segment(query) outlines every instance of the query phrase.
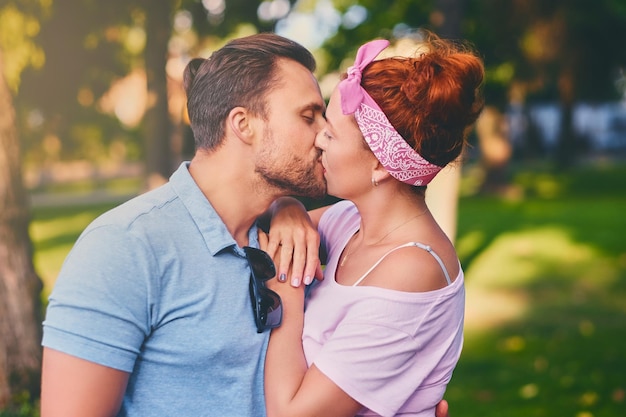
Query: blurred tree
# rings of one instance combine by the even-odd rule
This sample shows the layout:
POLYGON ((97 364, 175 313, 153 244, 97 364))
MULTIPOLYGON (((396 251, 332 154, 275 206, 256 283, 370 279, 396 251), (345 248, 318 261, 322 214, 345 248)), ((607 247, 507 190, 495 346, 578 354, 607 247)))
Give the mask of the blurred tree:
POLYGON ((175 168, 172 156, 172 126, 168 106, 168 99, 166 67, 168 55, 168 43, 171 37, 174 2, 170 1, 161 1, 156 3, 150 0, 140 0, 141 4, 145 13, 145 22, 146 42, 144 56, 148 95, 149 100, 144 122, 145 128, 144 138, 147 181, 148 188, 153 188, 167 180, 175 168))
POLYGON ((48 2, 49 10, 46 19, 41 21, 41 29, 36 39, 44 55, 44 65, 40 68, 28 68, 22 75, 22 87, 16 101, 22 142, 30 158, 28 162, 41 167, 58 160, 85 159, 97 162, 107 158, 109 144, 116 139, 132 148, 132 142, 138 139, 138 130, 122 126, 113 114, 104 112, 101 108, 101 99, 115 81, 120 79, 142 63, 140 59, 144 44, 140 26, 142 17, 130 2, 112 1, 107 3, 107 7, 89 0, 53 0, 48 2))
MULTIPOLYGON (((436 220, 453 243, 456 237, 459 189, 460 185, 463 155, 438 175, 429 186, 426 196, 426 200, 436 220)), ((430 16, 435 30, 441 38, 454 39, 463 39, 462 23, 464 17, 466 0, 434 0, 434 6, 430 16)))
POLYGON ((0 44, 0 409, 7 408, 17 403, 16 397, 25 393, 31 398, 36 398, 39 388, 40 350, 40 302, 41 281, 34 271, 31 242, 28 232, 29 218, 29 209, 20 171, 20 158, 19 143, 15 125, 15 116, 11 92, 6 81, 2 51, 0 44))
POLYGON ((488 100, 504 109, 510 99, 526 105, 535 101, 546 101, 559 103, 561 108, 561 125, 556 157, 560 166, 565 167, 573 163, 580 150, 573 131, 571 115, 573 105, 580 101, 597 102, 619 99, 619 93, 615 86, 619 68, 626 66, 626 49, 622 47, 626 36, 626 3, 622 0, 601 0, 593 2, 582 0, 553 0, 549 1, 535 0, 506 2, 501 0, 470 1, 471 29, 469 33, 485 56, 489 69, 487 86, 488 100), (507 97, 513 90, 515 96, 507 97))

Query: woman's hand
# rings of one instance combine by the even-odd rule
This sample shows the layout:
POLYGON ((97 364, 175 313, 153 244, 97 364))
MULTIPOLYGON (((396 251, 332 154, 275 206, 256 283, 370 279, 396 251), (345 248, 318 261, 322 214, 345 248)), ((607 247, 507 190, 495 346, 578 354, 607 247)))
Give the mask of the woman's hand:
POLYGON ((284 197, 276 200, 271 206, 266 215, 269 216, 269 234, 259 233, 259 240, 261 249, 265 250, 275 262, 277 270, 277 277, 280 282, 286 282, 288 278, 292 286, 297 287, 302 283, 310 284, 314 278, 322 279, 319 255, 320 238, 317 230, 314 226, 304 206, 299 200, 289 197, 284 197))

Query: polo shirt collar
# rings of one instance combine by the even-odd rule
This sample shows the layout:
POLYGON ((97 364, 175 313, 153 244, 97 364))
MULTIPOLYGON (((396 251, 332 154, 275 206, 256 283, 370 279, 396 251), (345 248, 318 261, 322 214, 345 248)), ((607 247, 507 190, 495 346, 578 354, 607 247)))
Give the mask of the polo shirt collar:
MULTIPOLYGON (((238 247, 236 242, 215 210, 191 176, 188 169, 190 162, 185 160, 172 175, 169 181, 174 191, 182 202, 202 235, 209 250, 213 256, 224 250, 229 248, 235 251, 240 255, 244 255, 242 250, 238 247)), ((255 222, 249 231, 249 246, 258 247, 258 230, 255 222)))

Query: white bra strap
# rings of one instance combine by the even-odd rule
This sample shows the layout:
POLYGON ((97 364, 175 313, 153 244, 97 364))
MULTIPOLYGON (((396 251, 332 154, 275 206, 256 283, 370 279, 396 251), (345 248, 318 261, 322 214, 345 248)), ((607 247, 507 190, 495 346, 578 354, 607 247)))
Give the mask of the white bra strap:
POLYGON ((446 268, 443 262, 439 256, 435 253, 429 245, 425 245, 418 242, 409 242, 394 248, 390 250, 386 253, 370 268, 366 271, 364 275, 359 278, 352 286, 357 286, 391 253, 398 249, 413 246, 420 248, 430 253, 435 259, 439 264, 443 271, 446 280, 448 285, 452 284, 450 277, 446 268))

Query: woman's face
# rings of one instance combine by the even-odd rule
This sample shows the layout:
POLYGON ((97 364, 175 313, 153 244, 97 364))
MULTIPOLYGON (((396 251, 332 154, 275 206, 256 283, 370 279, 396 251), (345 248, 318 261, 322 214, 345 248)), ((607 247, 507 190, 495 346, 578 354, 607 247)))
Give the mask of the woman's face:
POLYGON ((372 187, 372 170, 377 164, 374 154, 369 150, 353 115, 344 115, 341 108, 339 88, 335 88, 331 96, 326 112, 327 125, 316 137, 316 146, 322 150, 322 163, 327 184, 328 194, 345 199, 353 199, 372 187))

